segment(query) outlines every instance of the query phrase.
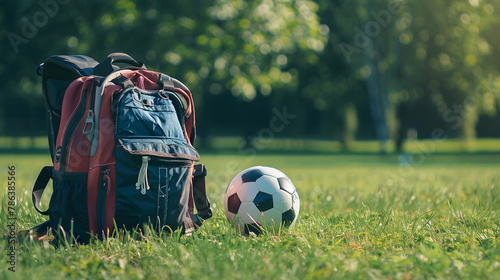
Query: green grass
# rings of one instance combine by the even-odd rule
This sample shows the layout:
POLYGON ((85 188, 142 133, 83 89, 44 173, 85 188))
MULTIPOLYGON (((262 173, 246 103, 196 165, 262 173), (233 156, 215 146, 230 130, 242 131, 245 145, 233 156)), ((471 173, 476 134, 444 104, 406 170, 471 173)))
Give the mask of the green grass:
MULTIPOLYGON (((204 154, 202 159, 209 169, 208 192, 216 215, 191 237, 175 235, 158 237, 148 234, 148 243, 124 236, 88 245, 55 248, 42 242, 24 242, 16 246, 16 273, 8 272, 7 241, 0 241, 0 279, 217 279, 330 279, 345 278, 400 279, 459 278, 500 279, 500 162, 497 155, 428 155, 419 157, 414 165, 399 166, 397 156, 359 155, 300 156, 294 155, 266 155, 256 156, 204 154), (230 226, 225 217, 223 203, 224 192, 230 179, 241 170, 254 165, 273 166, 287 173, 298 189, 301 201, 301 209, 298 221, 293 229, 266 233, 257 237, 242 237, 230 226)), ((40 168, 50 163, 48 156, 40 155, 4 156, 0 157, 0 180, 2 185, 0 221, 3 235, 7 234, 5 209, 6 203, 7 166, 16 165, 18 229, 26 229, 45 220, 33 209, 31 201, 31 188, 40 168)))
MULTIPOLYGON (((248 154, 255 152, 278 152, 291 153, 295 152, 304 153, 333 153, 346 152, 339 141, 329 140, 306 139, 290 138, 257 138, 255 144, 255 150, 242 149, 241 144, 245 141, 240 137, 211 137, 210 145, 213 150, 231 152, 241 148, 243 153, 248 154)), ((423 154, 445 153, 450 154, 459 152, 462 153, 500 153, 500 139, 481 138, 466 142, 459 139, 449 139, 439 138, 432 139, 407 140, 404 144, 403 151, 412 153, 423 154)), ((11 151, 26 153, 31 151, 35 151, 39 153, 48 151, 48 139, 44 136, 38 137, 0 137, 0 152, 11 151)), ((350 145, 347 151, 354 153, 377 153, 381 150, 378 140, 368 140, 366 141, 353 141, 350 145)), ((387 148, 390 153, 395 151, 395 145, 393 141, 388 141, 387 148)))

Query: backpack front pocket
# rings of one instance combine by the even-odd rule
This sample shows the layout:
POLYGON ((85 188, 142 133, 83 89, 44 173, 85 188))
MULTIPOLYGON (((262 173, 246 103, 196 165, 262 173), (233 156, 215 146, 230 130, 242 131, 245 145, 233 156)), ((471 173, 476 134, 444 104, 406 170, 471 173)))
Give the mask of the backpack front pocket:
POLYGON ((168 229, 173 231, 181 227, 190 227, 192 222, 189 210, 189 202, 191 190, 191 177, 194 161, 199 158, 195 149, 188 145, 182 144, 177 141, 164 139, 118 139, 118 144, 116 149, 117 171, 116 216, 117 225, 130 229, 140 227, 145 224, 151 225, 156 229, 168 229), (132 212, 126 209, 137 209, 132 212))
POLYGON ((191 199, 191 179, 194 162, 199 160, 199 154, 185 138, 183 126, 180 120, 183 114, 180 107, 175 105, 169 98, 169 93, 160 91, 156 92, 146 91, 135 88, 125 90, 117 96, 116 109, 116 129, 115 133, 116 145, 115 153, 117 165, 116 214, 115 214, 117 226, 128 229, 141 228, 145 224, 151 225, 156 229, 166 229, 175 230, 182 227, 187 228, 192 226, 192 214, 189 209, 189 199, 191 199))

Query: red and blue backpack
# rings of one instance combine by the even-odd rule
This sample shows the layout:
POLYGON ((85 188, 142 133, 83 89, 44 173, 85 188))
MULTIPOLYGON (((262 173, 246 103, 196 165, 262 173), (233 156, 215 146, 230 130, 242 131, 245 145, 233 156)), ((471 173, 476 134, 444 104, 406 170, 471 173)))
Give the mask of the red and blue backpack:
POLYGON ((195 138, 195 110, 190 90, 179 81, 164 74, 147 70, 144 64, 123 53, 112 53, 100 63, 89 57, 81 55, 63 55, 51 56, 37 68, 37 73, 42 76, 43 91, 46 98, 49 143, 53 164, 42 169, 34 185, 32 196, 36 211, 48 216, 49 220, 33 229, 39 238, 43 237, 50 228, 56 237, 74 238, 78 243, 87 243, 93 238, 101 239, 111 235, 117 230, 144 230, 145 225, 159 231, 174 231, 179 229, 188 235, 213 214, 205 190, 205 165, 195 163, 201 158, 193 145, 195 138), (48 209, 42 210, 40 206, 42 195, 51 178, 53 182, 53 190, 48 209), (118 63, 130 65, 122 68, 117 67, 118 63))

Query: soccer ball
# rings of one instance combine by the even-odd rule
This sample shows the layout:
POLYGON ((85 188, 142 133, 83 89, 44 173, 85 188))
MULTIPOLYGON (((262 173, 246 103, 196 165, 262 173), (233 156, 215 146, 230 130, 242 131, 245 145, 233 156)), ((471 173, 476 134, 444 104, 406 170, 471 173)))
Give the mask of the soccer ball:
POLYGON ((271 167, 260 166, 256 166, 245 170, 238 174, 230 183, 226 191, 225 198, 225 212, 228 219, 232 226, 239 230, 242 234, 247 235, 251 232, 259 235, 264 225, 271 228, 278 229, 282 226, 287 227, 292 227, 296 221, 299 213, 300 203, 298 194, 292 182, 283 172, 271 167))

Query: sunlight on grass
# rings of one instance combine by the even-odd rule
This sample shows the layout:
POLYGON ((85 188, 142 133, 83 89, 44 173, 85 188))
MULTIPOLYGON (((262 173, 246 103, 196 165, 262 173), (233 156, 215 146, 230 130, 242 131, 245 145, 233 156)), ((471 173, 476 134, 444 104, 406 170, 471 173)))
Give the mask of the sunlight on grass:
MULTIPOLYGON (((399 166, 397 156, 293 156, 287 155, 263 156, 221 155, 202 155, 202 161, 209 167, 207 181, 209 195, 214 207, 214 217, 206 222, 191 238, 176 234, 159 237, 149 232, 145 233, 146 243, 132 234, 122 234, 103 241, 81 246, 63 246, 56 250, 51 244, 23 242, 16 247, 17 273, 2 273, 2 279, 13 279, 22 274, 24 279, 73 278, 107 279, 112 278, 143 279, 291 279, 392 278, 396 279, 469 277, 487 279, 500 278, 500 182, 499 163, 494 156, 431 156, 417 166, 399 166), (253 165, 268 165, 280 169, 292 179, 300 195, 301 211, 295 227, 275 232, 267 231, 259 236, 242 237, 229 224, 224 213, 223 197, 229 180, 241 170, 253 165)), ((18 228, 26 229, 45 220, 31 206, 31 188, 40 168, 51 163, 47 156, 5 156, 0 156, 0 172, 5 173, 8 165, 17 165, 17 208, 18 228)), ((1 192, 0 199, 2 203, 0 222, 6 225, 5 192, 1 192)), ((1 254, 0 260, 6 270, 7 255, 1 254)), ((0 246, 3 253, 7 248, 7 241, 1 241, 0 246)), ((6 177, 2 176, 2 184, 6 186, 6 177)), ((1 233, 7 234, 5 227, 1 233)))

